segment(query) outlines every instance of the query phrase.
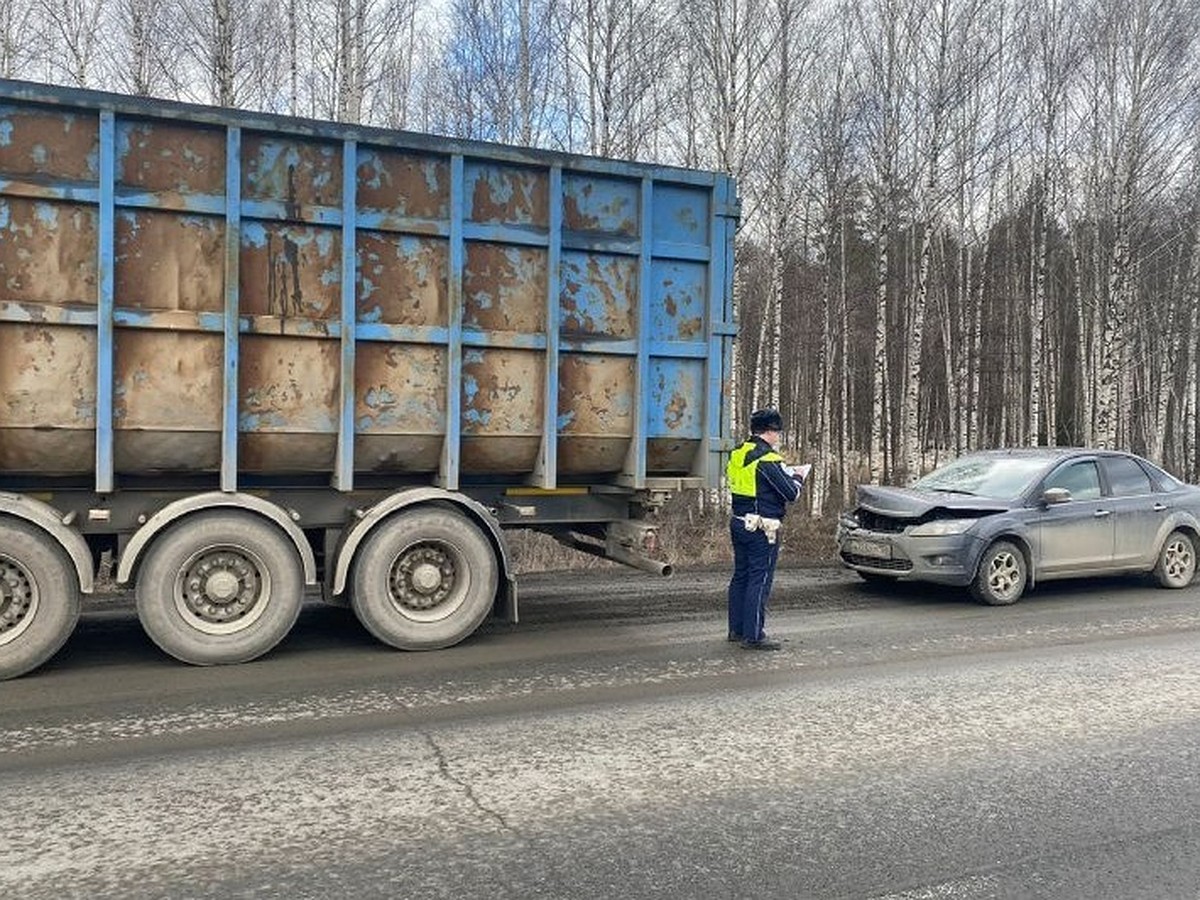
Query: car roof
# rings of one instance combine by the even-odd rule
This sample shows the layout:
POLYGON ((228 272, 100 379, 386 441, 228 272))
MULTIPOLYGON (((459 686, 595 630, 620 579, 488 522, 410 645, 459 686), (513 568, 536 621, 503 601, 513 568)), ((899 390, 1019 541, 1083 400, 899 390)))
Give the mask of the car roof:
POLYGON ((1047 460, 1058 459, 1078 455, 1101 455, 1130 456, 1134 455, 1124 451, 1103 449, 1076 447, 1019 447, 1017 448, 991 448, 974 451, 973 455, 1000 456, 1013 456, 1047 460))

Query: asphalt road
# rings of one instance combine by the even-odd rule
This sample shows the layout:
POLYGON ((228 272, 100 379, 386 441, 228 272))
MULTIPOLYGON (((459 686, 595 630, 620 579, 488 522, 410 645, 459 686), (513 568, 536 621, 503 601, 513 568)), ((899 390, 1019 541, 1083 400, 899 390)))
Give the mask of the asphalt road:
POLYGON ((748 653, 724 642, 723 573, 682 573, 666 581, 635 573, 541 576, 523 581, 522 625, 492 625, 457 648, 430 654, 396 653, 373 643, 346 610, 312 606, 281 648, 256 664, 208 669, 185 667, 160 655, 122 604, 88 614, 65 650, 37 674, 0 685, 0 896, 15 898, 876 898, 1198 898, 1200 890, 1200 587, 1167 592, 1138 579, 1044 585, 1011 609, 974 606, 955 592, 926 588, 870 590, 842 571, 780 572, 769 628, 788 642, 780 653, 748 653))

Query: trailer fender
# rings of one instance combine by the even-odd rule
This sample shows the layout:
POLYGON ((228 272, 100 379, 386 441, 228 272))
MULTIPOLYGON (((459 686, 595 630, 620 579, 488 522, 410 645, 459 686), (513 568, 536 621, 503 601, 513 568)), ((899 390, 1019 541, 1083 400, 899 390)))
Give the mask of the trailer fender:
POLYGON ((33 524, 45 532, 59 544, 70 559, 78 575, 81 592, 87 594, 94 593, 94 563, 90 548, 81 533, 69 525, 74 515, 65 515, 47 503, 23 495, 0 492, 0 514, 9 515, 33 524))
POLYGON ((124 585, 131 579, 140 556, 156 535, 182 517, 195 512, 216 508, 231 507, 259 514, 281 528, 294 544, 302 561, 305 585, 317 584, 315 556, 302 530, 288 511, 260 497, 243 493, 210 492, 185 498, 171 503, 156 512, 130 539, 120 559, 116 577, 118 583, 124 585))
POLYGON ((438 501, 451 504, 461 509, 484 528, 496 549, 502 568, 503 584, 507 585, 507 613, 515 622, 516 596, 516 583, 511 571, 507 547, 495 518, 484 505, 462 494, 432 487, 406 490, 389 496, 364 512, 358 520, 346 530, 338 550, 333 576, 331 594, 336 597, 345 592, 350 568, 358 547, 372 529, 393 513, 416 504, 438 501))

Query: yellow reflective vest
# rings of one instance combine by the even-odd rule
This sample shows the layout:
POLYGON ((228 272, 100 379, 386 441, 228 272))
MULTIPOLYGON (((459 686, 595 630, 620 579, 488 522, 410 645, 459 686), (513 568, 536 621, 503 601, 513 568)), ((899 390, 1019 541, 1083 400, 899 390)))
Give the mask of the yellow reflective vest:
POLYGON ((748 463, 746 457, 757 445, 755 441, 748 440, 731 452, 727 466, 727 478, 730 490, 733 495, 757 499, 757 469, 759 464, 765 462, 784 463, 784 458, 771 449, 748 463))

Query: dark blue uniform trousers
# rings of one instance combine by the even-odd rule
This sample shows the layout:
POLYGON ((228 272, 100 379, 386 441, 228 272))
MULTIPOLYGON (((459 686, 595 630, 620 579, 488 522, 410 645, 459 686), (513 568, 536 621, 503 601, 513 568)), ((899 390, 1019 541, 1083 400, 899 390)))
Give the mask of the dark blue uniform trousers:
POLYGON ((779 543, 770 544, 762 530, 749 532, 740 518, 731 518, 731 537, 734 559, 734 570, 728 591, 729 633, 740 639, 753 642, 763 640, 766 608, 771 589, 779 551, 779 543))

